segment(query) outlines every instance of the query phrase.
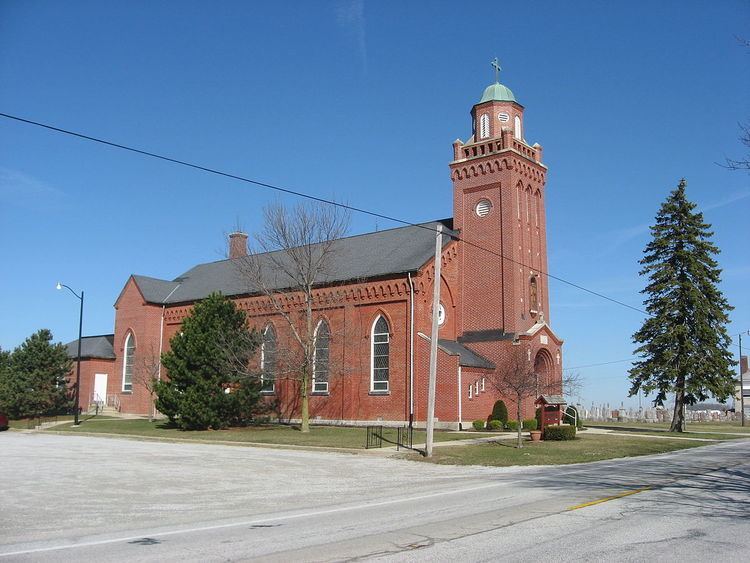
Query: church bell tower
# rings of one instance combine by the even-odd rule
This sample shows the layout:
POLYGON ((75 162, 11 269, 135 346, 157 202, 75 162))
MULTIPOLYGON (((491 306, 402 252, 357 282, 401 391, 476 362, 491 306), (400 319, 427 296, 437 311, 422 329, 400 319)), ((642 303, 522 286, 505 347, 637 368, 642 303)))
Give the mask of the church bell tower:
POLYGON ((541 273, 547 271, 545 204, 545 189, 547 168, 542 162, 542 146, 527 143, 524 125, 524 109, 510 89, 499 82, 500 66, 495 58, 492 64, 495 70, 495 82, 487 87, 478 102, 471 109, 472 135, 465 143, 457 139, 453 144, 453 161, 449 164, 454 193, 454 227, 462 240, 460 244, 459 275, 462 299, 457 315, 457 334, 467 337, 525 332, 536 323, 549 320, 548 279, 541 273))

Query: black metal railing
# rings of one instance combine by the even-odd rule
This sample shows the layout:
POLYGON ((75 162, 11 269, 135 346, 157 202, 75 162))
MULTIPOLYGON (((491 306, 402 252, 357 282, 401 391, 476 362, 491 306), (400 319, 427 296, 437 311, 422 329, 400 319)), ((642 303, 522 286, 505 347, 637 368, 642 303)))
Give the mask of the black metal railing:
POLYGON ((375 448, 381 448, 383 439, 383 429, 382 425, 380 426, 366 426, 366 449, 375 448))

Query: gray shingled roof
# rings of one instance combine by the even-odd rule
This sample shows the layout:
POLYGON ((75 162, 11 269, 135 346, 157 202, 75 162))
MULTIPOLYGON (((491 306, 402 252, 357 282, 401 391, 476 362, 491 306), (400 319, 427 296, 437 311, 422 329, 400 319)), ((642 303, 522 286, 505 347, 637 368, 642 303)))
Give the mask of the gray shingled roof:
MULTIPOLYGON (((113 346, 114 338, 113 334, 106 335, 92 336, 84 336, 81 340, 81 358, 87 358, 116 359, 113 346)), ((69 357, 73 358, 77 358, 77 353, 78 339, 66 344, 66 350, 69 357)))
POLYGON ((538 401, 541 399, 545 401, 548 404, 567 404, 567 402, 562 395, 546 395, 542 394, 537 400, 538 401))
MULTIPOLYGON (((434 255, 434 232, 418 226, 407 226, 398 228, 343 238, 335 241, 329 270, 320 282, 326 284, 415 272, 434 255)), ((241 271, 241 258, 197 265, 172 281, 161 280, 144 276, 133 276, 140 290, 147 302, 163 304, 190 302, 204 298, 212 292, 219 291, 228 296, 257 293, 259 288, 252 287, 241 271)), ((276 276, 265 283, 273 289, 283 289, 290 286, 289 281, 281 276, 276 276)), ((283 250, 263 255, 269 263, 271 254, 274 258, 283 258, 283 250)), ((439 221, 448 229, 452 229, 452 218, 439 221)), ((443 234, 443 247, 451 241, 451 236, 443 234)), ((438 221, 433 221, 422 225, 434 229, 438 221)))
POLYGON ((465 367, 471 367, 485 369, 494 369, 495 365, 491 361, 463 345, 455 341, 444 339, 438 339, 438 347, 450 355, 455 356, 459 356, 459 365, 465 367))

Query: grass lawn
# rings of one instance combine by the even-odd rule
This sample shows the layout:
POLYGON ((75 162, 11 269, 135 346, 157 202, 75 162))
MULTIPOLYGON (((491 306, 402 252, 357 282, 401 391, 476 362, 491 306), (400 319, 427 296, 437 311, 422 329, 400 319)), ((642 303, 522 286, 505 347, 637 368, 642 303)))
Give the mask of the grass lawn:
POLYGON ((710 443, 684 440, 658 440, 624 436, 588 435, 584 431, 574 441, 561 441, 525 442, 523 448, 516 449, 513 439, 468 446, 441 446, 434 449, 432 458, 428 460, 420 456, 410 455, 410 459, 449 465, 475 465, 494 466, 571 464, 616 458, 654 454, 701 446, 710 443))
MULTIPOLYGON (((301 433, 296 427, 281 425, 256 426, 213 431, 184 431, 167 427, 164 421, 150 422, 144 419, 94 419, 75 428, 70 424, 57 426, 49 431, 72 433, 105 433, 135 436, 143 436, 167 439, 221 441, 342 448, 364 449, 366 438, 366 428, 312 426, 308 434, 301 433)), ((477 433, 457 433, 435 431, 435 441, 459 440, 477 437, 477 433)), ((394 428, 383 428, 383 447, 395 445, 398 431, 394 428)), ((425 432, 415 431, 413 438, 415 444, 423 443, 425 439, 425 432)))
POLYGON ((585 423, 587 427, 608 429, 617 431, 647 435, 663 435, 711 439, 722 440, 742 438, 734 434, 746 434, 750 438, 750 427, 743 427, 738 424, 726 423, 687 423, 686 428, 687 432, 681 433, 669 433, 669 423, 606 422, 585 423))

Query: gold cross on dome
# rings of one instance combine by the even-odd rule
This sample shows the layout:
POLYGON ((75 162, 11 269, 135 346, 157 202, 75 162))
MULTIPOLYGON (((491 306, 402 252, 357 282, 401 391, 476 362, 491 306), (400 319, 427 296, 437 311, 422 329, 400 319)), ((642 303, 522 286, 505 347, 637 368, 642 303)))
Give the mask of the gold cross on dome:
POLYGON ((495 74, 496 82, 499 83, 499 73, 501 69, 497 56, 491 61, 491 65, 495 70, 495 74))

